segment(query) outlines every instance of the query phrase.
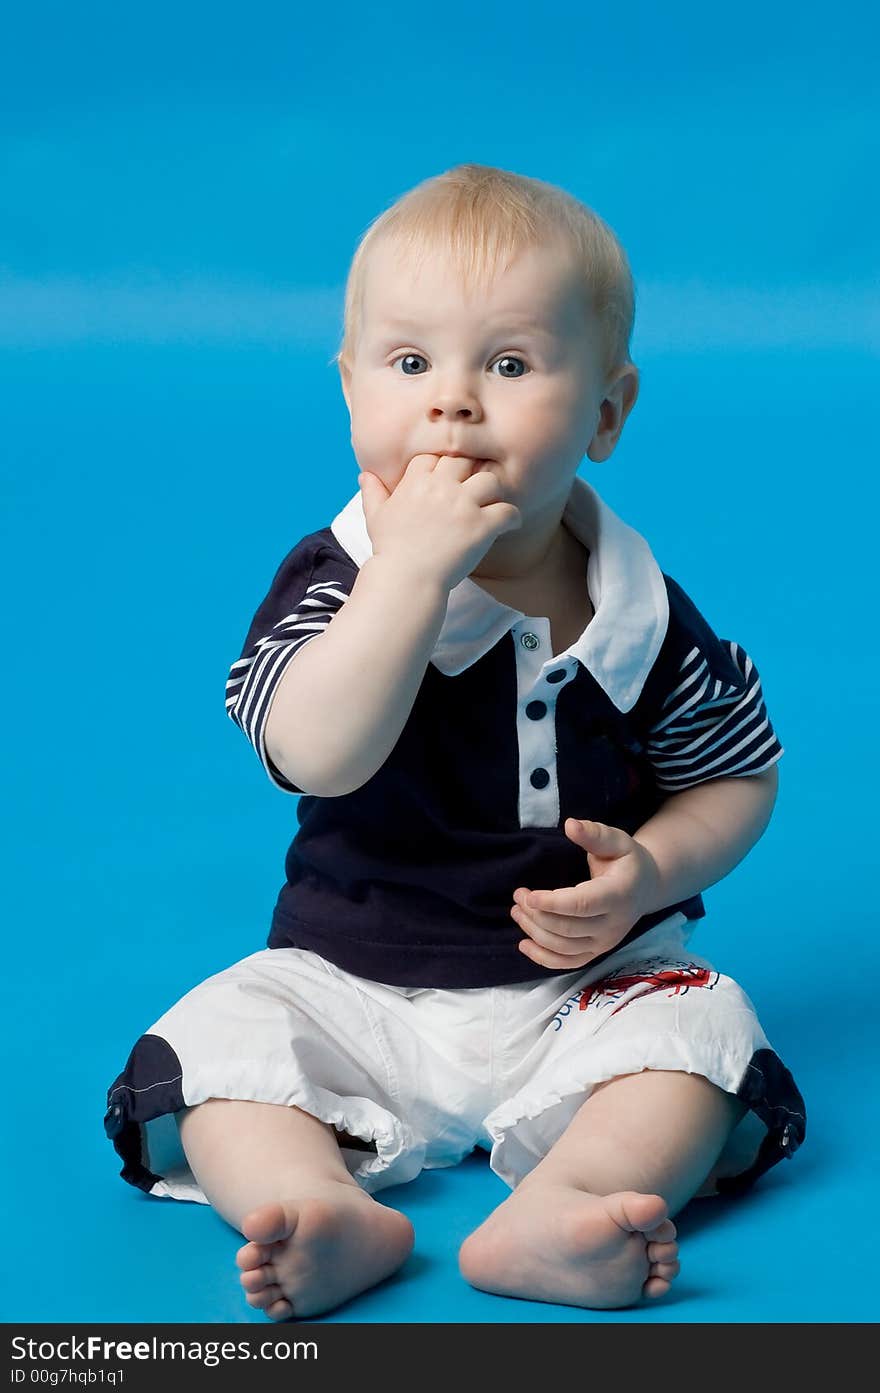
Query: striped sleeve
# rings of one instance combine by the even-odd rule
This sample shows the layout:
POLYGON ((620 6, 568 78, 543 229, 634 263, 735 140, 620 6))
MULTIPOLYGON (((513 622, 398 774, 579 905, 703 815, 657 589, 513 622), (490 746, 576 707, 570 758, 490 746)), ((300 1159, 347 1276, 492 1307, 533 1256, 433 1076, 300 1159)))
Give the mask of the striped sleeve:
POLYGON ((282 562, 268 594, 254 617, 240 658, 231 665, 226 685, 226 713, 248 738, 273 784, 288 793, 303 792, 280 772, 268 756, 265 745, 265 729, 271 704, 283 675, 298 652, 324 631, 349 595, 353 580, 349 566, 336 562, 332 554, 316 555, 307 538, 282 562))
MULTIPOLYGON (((770 768, 784 753, 768 715, 759 674, 750 656, 738 643, 717 637, 693 607, 694 624, 685 624, 679 636, 678 653, 665 696, 651 726, 646 748, 659 789, 672 794, 710 779, 756 775, 770 768)), ((670 588, 671 618, 681 609, 670 588)), ((678 597, 686 601, 687 597, 675 586, 678 597)))

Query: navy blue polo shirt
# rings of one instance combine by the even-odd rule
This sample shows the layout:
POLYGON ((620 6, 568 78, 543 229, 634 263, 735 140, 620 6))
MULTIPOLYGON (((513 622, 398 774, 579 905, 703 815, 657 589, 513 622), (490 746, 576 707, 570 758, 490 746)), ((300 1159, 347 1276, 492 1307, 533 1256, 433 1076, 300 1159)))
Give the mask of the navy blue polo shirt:
MULTIPOLYGON (((769 768, 784 753, 768 718, 757 669, 739 644, 718 638, 680 585, 661 572, 645 539, 621 520, 579 476, 575 480, 563 521, 589 553, 585 579, 595 615, 567 651, 553 656, 549 619, 510 609, 466 577, 450 594, 446 615, 409 718, 385 764, 358 790, 334 798, 303 795, 296 806, 299 827, 286 856, 286 877, 274 910, 267 946, 308 948, 353 974, 395 985, 458 988, 508 984, 563 971, 539 967, 516 949, 523 933, 510 918, 513 890, 570 887, 590 877, 586 854, 564 835, 566 817, 601 821, 634 833, 671 794, 716 777, 753 775, 769 768)), ((286 668, 303 646, 324 631, 353 589, 360 566, 373 554, 358 493, 328 527, 304 537, 284 559, 255 615, 227 683, 227 713, 250 740, 273 784, 289 794, 302 793, 269 760, 263 735, 273 695, 286 668)), ((700 894, 642 917, 623 942, 630 941, 676 910, 697 919, 706 913, 700 894)))

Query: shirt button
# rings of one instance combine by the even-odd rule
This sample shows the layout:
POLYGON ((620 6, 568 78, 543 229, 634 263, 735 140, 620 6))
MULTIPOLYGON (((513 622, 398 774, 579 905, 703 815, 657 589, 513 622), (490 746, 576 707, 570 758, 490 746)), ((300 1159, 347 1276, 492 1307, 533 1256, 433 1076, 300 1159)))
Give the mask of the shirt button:
POLYGON ((522 635, 521 640, 522 646, 530 651, 537 649, 540 645, 540 641, 537 635, 531 632, 527 632, 522 635))
POLYGON ((564 680, 568 675, 565 669, 557 669, 547 675, 547 681, 552 684, 556 684, 564 680))
POLYGON ((550 783, 550 776, 547 770, 543 768, 538 768, 533 770, 530 776, 530 781, 533 787, 537 789, 543 789, 550 783))
POLYGON ((540 720, 547 714, 547 706, 543 701, 537 700, 529 703, 526 708, 526 714, 529 719, 534 720, 540 720))

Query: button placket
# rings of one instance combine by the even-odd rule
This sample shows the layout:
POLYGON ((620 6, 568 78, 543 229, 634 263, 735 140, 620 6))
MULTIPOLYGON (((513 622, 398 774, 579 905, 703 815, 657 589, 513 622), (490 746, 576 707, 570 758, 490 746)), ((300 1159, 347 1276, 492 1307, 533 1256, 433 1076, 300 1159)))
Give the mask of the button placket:
POLYGON ((556 765, 555 704, 552 688, 548 690, 544 681, 544 668, 552 648, 549 620, 529 617, 516 627, 517 707, 517 731, 519 754, 519 825, 554 826, 558 822, 559 806, 556 765))

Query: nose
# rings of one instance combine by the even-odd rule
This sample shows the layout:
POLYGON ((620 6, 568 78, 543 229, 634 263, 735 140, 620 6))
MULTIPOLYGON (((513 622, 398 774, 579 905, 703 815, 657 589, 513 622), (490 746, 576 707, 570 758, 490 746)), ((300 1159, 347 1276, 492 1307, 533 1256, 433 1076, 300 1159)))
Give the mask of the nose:
POLYGON ((482 410, 478 399, 474 392, 462 384, 446 384, 435 389, 430 398, 429 415, 432 419, 469 419, 478 420, 482 418, 482 410))

